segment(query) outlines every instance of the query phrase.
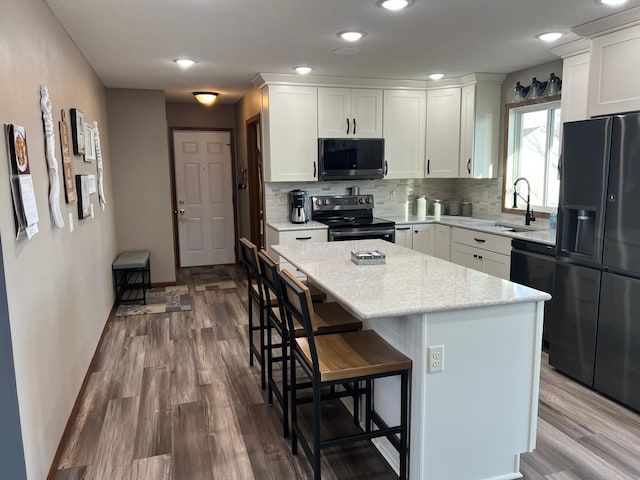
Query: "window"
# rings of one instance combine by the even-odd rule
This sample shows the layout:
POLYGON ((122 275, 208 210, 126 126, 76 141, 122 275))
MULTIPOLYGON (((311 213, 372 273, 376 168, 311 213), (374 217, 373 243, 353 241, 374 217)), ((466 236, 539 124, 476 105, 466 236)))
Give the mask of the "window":
MULTIPOLYGON (((561 118, 559 101, 541 103, 525 104, 516 104, 507 107, 506 123, 507 127, 507 150, 505 154, 505 196, 503 210, 515 213, 513 201, 514 183, 519 177, 527 178, 531 188, 530 196, 532 208, 537 211, 549 212, 557 209, 559 198, 558 166, 560 147, 561 118)), ((525 182, 520 182, 516 190, 526 199, 527 189, 525 182)), ((522 211, 526 208, 525 202, 519 198, 517 204, 517 209, 522 211)))

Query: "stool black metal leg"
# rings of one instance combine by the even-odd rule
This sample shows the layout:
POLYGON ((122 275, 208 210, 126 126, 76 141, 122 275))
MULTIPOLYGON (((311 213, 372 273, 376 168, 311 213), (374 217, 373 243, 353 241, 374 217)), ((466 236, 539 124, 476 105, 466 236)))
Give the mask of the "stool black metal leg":
POLYGON ((321 405, 321 397, 319 381, 314 381, 313 390, 313 462, 312 466, 314 473, 314 480, 321 480, 321 466, 320 427, 321 405))
POLYGON ((287 334, 286 326, 283 325, 281 338, 282 340, 282 391, 283 403, 282 407, 283 415, 283 432, 284 438, 288 438, 289 434, 289 393, 288 378, 289 374, 288 370, 288 356, 290 351, 289 338, 287 334))
POLYGON ((403 371, 401 375, 401 420, 400 449, 399 453, 400 461, 400 479, 403 480, 407 478, 408 452, 408 411, 409 401, 408 397, 409 389, 409 371, 403 371))
MULTIPOLYGON (((291 346, 290 369, 290 382, 291 388, 290 390, 291 396, 291 447, 293 456, 297 454, 297 435, 296 431, 297 425, 297 400, 296 385, 295 356, 293 352, 293 346, 291 346)), ((291 343, 295 341, 292 336, 291 343)))
POLYGON ((268 319, 269 314, 267 312, 267 366, 268 376, 267 374, 268 382, 268 401, 269 405, 273 405, 273 391, 271 382, 273 377, 273 355, 272 351, 273 347, 272 332, 271 322, 269 318, 268 319))
POLYGON ((266 309, 265 305, 261 305, 260 312, 260 355, 259 362, 261 366, 261 388, 264 390, 266 387, 266 367, 265 363, 266 353, 267 347, 266 346, 265 335, 267 327, 265 323, 265 313, 266 309))
POLYGON ((254 363, 254 348, 253 333, 254 329, 253 324, 253 300, 251 296, 251 284, 249 284, 248 293, 248 307, 249 337, 249 363, 252 367, 254 363))
POLYGON ((366 382, 365 415, 365 422, 366 424, 365 429, 366 433, 371 431, 371 422, 372 400, 372 395, 371 397, 372 389, 372 383, 373 383, 372 379, 367 379, 366 382))

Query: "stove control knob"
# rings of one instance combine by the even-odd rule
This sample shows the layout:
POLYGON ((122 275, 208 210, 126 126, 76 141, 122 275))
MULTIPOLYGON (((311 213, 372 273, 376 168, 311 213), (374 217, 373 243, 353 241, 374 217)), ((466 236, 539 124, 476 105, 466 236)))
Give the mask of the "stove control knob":
POLYGON ((330 201, 329 203, 329 199, 326 199, 323 201, 324 205, 329 205, 330 201))
POLYGON ((365 203, 365 199, 362 197, 360 197, 358 201, 359 201, 360 204, 364 204, 365 203))
POLYGON ((368 197, 366 200, 367 205, 368 204, 372 204, 373 203, 372 198, 368 197))
POLYGON ((321 199, 317 199, 316 201, 316 205, 320 205, 319 206, 323 204, 321 203, 323 203, 321 199))

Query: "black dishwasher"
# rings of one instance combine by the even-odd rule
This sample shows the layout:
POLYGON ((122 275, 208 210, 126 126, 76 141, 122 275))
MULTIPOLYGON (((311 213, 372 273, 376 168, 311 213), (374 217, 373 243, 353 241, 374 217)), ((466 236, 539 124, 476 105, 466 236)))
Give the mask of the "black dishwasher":
MULTIPOLYGON (((512 239, 510 278, 511 281, 551 294, 553 292, 555 268, 555 247, 550 245, 543 244, 531 241, 516 239, 512 239)), ((545 304, 544 312, 545 318, 543 329, 543 349, 547 352, 550 342, 548 325, 549 323, 549 307, 550 303, 548 300, 545 304)))

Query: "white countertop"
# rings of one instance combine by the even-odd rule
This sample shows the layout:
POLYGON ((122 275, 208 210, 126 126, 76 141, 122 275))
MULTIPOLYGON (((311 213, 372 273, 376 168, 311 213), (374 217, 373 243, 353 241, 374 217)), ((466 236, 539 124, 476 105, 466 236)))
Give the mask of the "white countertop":
POLYGON ((473 270, 381 240, 360 240, 356 241, 285 245, 273 245, 273 250, 286 259, 309 277, 317 285, 331 295, 346 308, 361 319, 397 316, 507 304, 550 300, 550 295, 536 290, 473 270), (386 254, 386 263, 382 265, 357 265, 352 262, 350 251, 376 249, 386 254))
POLYGON ((419 217, 415 215, 395 216, 385 216, 384 218, 388 220, 393 221, 398 225, 414 224, 421 223, 436 223, 456 227, 460 227, 519 239, 532 241, 543 244, 555 246, 556 236, 556 229, 548 229, 532 230, 524 232, 514 232, 494 226, 501 221, 479 219, 470 217, 450 216, 443 216, 437 222, 433 216, 429 216, 419 217))
POLYGON ((277 222, 267 222, 266 225, 271 227, 278 231, 291 231, 328 229, 328 225, 318 222, 314 221, 310 221, 306 223, 302 224, 295 224, 288 221, 279 221, 277 222))

